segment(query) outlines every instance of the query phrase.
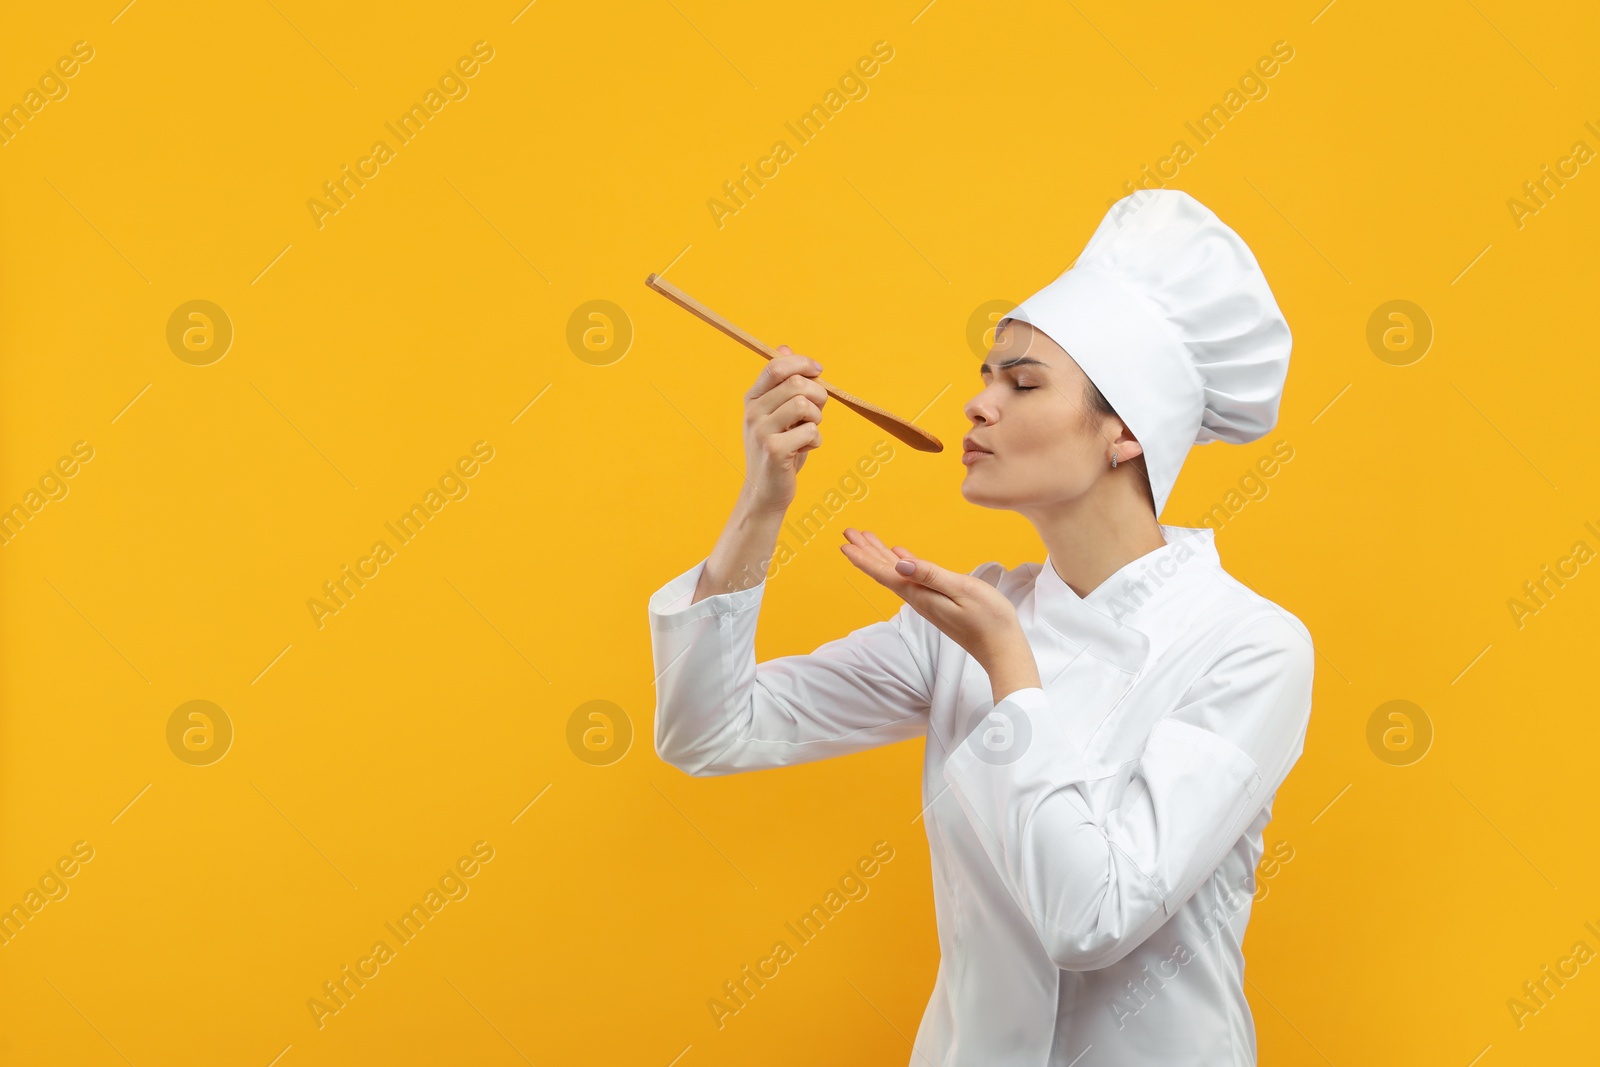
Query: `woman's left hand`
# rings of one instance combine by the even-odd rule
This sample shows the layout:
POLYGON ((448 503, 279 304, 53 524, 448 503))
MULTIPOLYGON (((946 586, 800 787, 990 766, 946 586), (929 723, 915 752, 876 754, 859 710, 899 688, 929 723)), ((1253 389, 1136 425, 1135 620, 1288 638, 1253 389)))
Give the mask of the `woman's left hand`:
POLYGON ((998 589, 974 575, 954 572, 918 558, 903 546, 888 547, 875 535, 847 527, 843 533, 848 543, 840 547, 851 563, 905 600, 912 608, 964 649, 987 671, 997 691, 1040 686, 1036 664, 1012 602, 998 589))

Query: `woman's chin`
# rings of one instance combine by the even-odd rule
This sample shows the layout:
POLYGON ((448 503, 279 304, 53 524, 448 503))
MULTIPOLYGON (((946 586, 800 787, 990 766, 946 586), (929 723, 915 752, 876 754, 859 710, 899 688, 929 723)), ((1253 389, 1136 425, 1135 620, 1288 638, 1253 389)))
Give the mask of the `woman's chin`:
POLYGON ((980 476, 974 477, 969 468, 968 476, 961 483, 961 494, 966 501, 976 505, 990 507, 1005 507, 1005 501, 984 485, 984 479, 980 476))

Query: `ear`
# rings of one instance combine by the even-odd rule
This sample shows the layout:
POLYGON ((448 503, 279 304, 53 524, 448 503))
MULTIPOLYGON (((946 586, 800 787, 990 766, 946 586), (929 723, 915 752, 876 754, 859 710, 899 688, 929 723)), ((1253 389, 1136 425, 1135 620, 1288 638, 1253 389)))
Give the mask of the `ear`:
POLYGON ((1142 446, 1123 422, 1118 418, 1115 422, 1116 433, 1112 440, 1112 445, 1116 450, 1119 463, 1127 461, 1142 455, 1143 451, 1142 446))

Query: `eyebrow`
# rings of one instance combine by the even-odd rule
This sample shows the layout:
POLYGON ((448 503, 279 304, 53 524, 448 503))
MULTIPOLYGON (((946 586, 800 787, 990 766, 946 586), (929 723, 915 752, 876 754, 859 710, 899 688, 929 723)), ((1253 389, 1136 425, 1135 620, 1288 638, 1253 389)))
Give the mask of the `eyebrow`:
POLYGON ((1049 365, 1042 361, 1029 357, 1021 356, 992 365, 986 362, 980 365, 979 372, 981 377, 985 371, 1005 369, 1021 365, 1036 365, 1048 369, 1049 365))

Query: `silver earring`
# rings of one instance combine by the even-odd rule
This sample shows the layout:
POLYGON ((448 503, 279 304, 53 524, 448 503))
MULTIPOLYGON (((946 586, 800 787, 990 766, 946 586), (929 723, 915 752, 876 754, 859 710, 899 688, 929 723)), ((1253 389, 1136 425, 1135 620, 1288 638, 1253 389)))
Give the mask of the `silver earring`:
POLYGON ((1116 468, 1118 461, 1118 457, 1117 450, 1113 448, 1113 453, 1111 465, 1112 469, 1116 468))

